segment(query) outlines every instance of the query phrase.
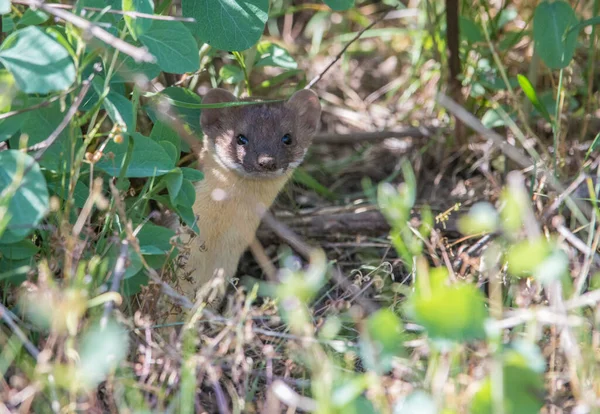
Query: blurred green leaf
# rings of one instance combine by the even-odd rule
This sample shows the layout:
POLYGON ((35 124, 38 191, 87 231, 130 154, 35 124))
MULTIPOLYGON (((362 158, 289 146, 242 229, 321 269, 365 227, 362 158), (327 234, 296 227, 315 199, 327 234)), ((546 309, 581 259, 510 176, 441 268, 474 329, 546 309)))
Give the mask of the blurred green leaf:
POLYGON ((13 75, 20 90, 29 94, 37 93, 44 94, 54 91, 61 91, 72 85, 75 80, 75 66, 69 54, 65 48, 37 27, 31 26, 12 33, 2 43, 0 47, 0 61, 13 75))
MULTIPOLYGON (((523 355, 516 351, 511 350, 506 352, 503 358, 503 370, 502 377, 504 413, 509 414, 523 414, 538 413, 544 404, 544 399, 545 391, 543 378, 541 374, 530 367, 527 355, 523 355)), ((492 395, 492 382, 490 378, 487 378, 475 395, 471 405, 470 412, 474 414, 493 414, 497 412, 497 407, 492 395)))
POLYGON ((17 23, 17 28, 21 28, 29 26, 35 26, 40 25, 44 23, 49 20, 49 15, 41 10, 36 10, 29 8, 24 12, 22 16, 17 23))
POLYGON ((524 92, 528 99, 544 118, 547 122, 552 122, 550 115, 548 111, 544 105, 542 105, 538 98, 537 94, 533 86, 528 79, 528 78, 522 75, 518 74, 517 77, 519 84, 524 92))
POLYGON ((229 51, 240 51, 248 49, 258 42, 263 32, 268 18, 269 0, 246 0, 242 2, 233 0, 182 0, 182 12, 184 16, 196 18, 196 22, 189 25, 193 33, 199 37, 201 41, 217 49, 229 51))
POLYGON ((111 320, 103 327, 98 324, 92 326, 86 331, 81 340, 81 344, 79 348, 79 358, 77 370, 77 376, 73 385, 77 387, 82 386, 87 389, 95 388, 100 382, 104 381, 111 371, 118 367, 128 354, 129 342, 127 331, 115 322, 111 320))
POLYGON ((469 43, 476 43, 485 41, 485 38, 479 25, 472 20, 463 16, 459 16, 460 32, 460 36, 464 39, 469 43))
POLYGON ((332 402, 334 406, 342 408, 350 404, 363 394, 370 385, 369 377, 365 375, 357 375, 336 386, 331 397, 332 402))
POLYGON ((0 0, 0 15, 2 15, 10 13, 11 9, 11 4, 10 0, 0 0))
POLYGON ((540 238, 535 240, 526 240, 513 244, 508 250, 507 255, 508 273, 515 277, 527 277, 533 275, 534 269, 544 261, 552 251, 552 247, 546 239, 540 238))
POLYGON ((382 374, 391 370, 394 358, 404 354, 403 339, 403 326, 400 318, 388 309, 382 309, 371 315, 366 322, 366 337, 361 337, 360 350, 361 348, 361 356, 367 368, 376 372, 382 374))
POLYGON ((332 10, 339 11, 343 11, 348 9, 354 6, 354 0, 324 0, 325 4, 327 4, 332 10))
POLYGON ((156 62, 160 69, 166 72, 180 74, 196 71, 199 67, 199 50, 196 42, 186 26, 182 23, 178 21, 174 21, 154 20, 149 30, 139 36, 140 40, 156 58, 156 62))
POLYGON ((429 394, 421 390, 416 390, 395 404, 393 414, 411 414, 415 413, 424 414, 438 414, 438 410, 435 402, 429 394))
POLYGON ((468 214, 461 217, 458 222, 458 227, 462 234, 468 235, 493 232, 497 230, 499 223, 499 217, 495 208, 490 204, 486 202, 478 202, 471 207, 468 214))
POLYGON ((21 260, 31 258, 36 255, 39 249, 32 241, 28 240, 22 240, 16 243, 8 244, 0 244, 0 255, 7 258, 14 260, 21 260))
POLYGON ((32 231, 40 222, 48 210, 49 206, 49 196, 46 181, 38 163, 32 157, 17 150, 5 150, 0 153, 0 206, 7 206, 8 226, 4 233, 0 235, 0 243, 12 243, 22 239, 32 231), (18 182, 19 186, 9 195, 6 191, 10 185, 18 182))
POLYGON ((569 262, 567 254, 552 242, 541 238, 536 240, 527 240, 519 242, 510 246, 506 258, 508 266, 508 271, 511 276, 519 278, 532 276, 545 285, 551 282, 559 280, 566 275, 569 269, 569 262))
POLYGON ((258 55, 255 67, 271 66, 280 67, 286 69, 298 69, 298 64, 286 49, 274 43, 266 41, 267 42, 261 42, 257 47, 257 55, 258 55))
MULTIPOLYGON (((126 15, 124 17, 127 26, 133 38, 137 40, 139 36, 148 31, 154 20, 126 15)), ((153 14, 154 10, 154 4, 153 0, 122 0, 122 10, 125 11, 149 14, 153 14)))
POLYGON ((552 2, 546 0, 538 4, 534 12, 533 25, 533 36, 535 47, 535 51, 549 68, 554 69, 559 69, 567 67, 571 61, 575 51, 578 32, 570 29, 577 26, 579 22, 572 7, 566 2, 561 0, 552 2))
POLYGON ((219 73, 219 77, 222 82, 228 84, 235 84, 240 82, 244 80, 244 75, 243 71, 239 66, 231 64, 226 64, 220 68, 219 73))
POLYGON ((474 285, 466 283, 457 283, 447 286, 447 271, 441 267, 430 271, 429 275, 417 273, 417 284, 414 294, 410 296, 406 304, 407 310, 417 323, 423 326, 427 331, 430 338, 437 340, 445 340, 461 342, 485 337, 484 324, 488 314, 483 295, 474 285))

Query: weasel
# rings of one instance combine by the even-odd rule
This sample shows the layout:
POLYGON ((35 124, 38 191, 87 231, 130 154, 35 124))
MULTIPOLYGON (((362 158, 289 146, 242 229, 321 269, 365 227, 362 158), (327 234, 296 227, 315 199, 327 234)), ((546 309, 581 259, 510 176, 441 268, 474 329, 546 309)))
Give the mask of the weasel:
MULTIPOLYGON (((211 302, 219 304, 223 297, 227 281, 235 275, 240 257, 254 238, 261 219, 262 212, 269 208, 280 191, 304 158, 319 124, 321 108, 317 94, 309 90, 300 90, 286 101, 272 103, 259 101, 254 104, 202 110, 200 122, 205 138, 199 157, 204 179, 196 184, 196 199, 193 209, 200 233, 189 241, 189 255, 178 278, 180 292, 194 300, 201 289, 217 277, 217 297, 211 302)), ((217 104, 239 101, 236 97, 226 90, 217 88, 209 91, 202 100, 202 104, 217 104)))

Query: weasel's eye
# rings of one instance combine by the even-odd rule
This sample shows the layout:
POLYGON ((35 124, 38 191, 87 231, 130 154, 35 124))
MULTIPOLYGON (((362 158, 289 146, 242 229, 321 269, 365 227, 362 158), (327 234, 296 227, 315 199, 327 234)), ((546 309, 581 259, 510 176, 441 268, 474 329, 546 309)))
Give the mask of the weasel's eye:
POLYGON ((292 136, 291 138, 290 134, 285 134, 281 139, 282 143, 286 145, 291 145, 292 143, 292 136))
POLYGON ((243 146, 247 145, 249 141, 243 134, 241 134, 237 136, 237 144, 243 146))

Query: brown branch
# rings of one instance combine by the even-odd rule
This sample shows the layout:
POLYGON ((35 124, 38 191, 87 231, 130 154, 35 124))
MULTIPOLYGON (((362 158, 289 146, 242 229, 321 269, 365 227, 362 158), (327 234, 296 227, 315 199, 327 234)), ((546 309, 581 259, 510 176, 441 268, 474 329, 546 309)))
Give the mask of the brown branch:
POLYGON ((319 144, 349 144, 365 142, 375 142, 390 138, 404 138, 408 137, 417 138, 427 138, 432 136, 443 129, 421 126, 423 127, 409 127, 390 130, 367 132, 358 132, 345 134, 323 133, 315 134, 314 143, 319 144))
POLYGON ((39 0, 12 0, 13 3, 27 5, 33 8, 40 9, 79 28, 121 52, 132 57, 137 62, 155 62, 155 57, 149 53, 147 49, 134 46, 113 35, 96 25, 83 18, 65 10, 50 6, 39 0))
MULTIPOLYGON (((390 225, 380 211, 374 206, 359 206, 361 207, 326 209, 322 211, 299 213, 292 216, 265 216, 257 232, 257 237, 265 244, 275 242, 279 238, 291 243, 289 245, 296 250, 298 235, 310 240, 339 240, 339 236, 351 236, 378 237, 389 234, 390 225), (280 229, 283 224, 284 230, 280 229), (273 225, 274 221, 279 222, 273 225)), ((446 234, 458 234, 456 215, 451 215, 445 223, 435 223, 433 227, 446 234)), ((304 241, 302 247, 308 246, 304 241)))
MULTIPOLYGON (((458 0, 446 0, 446 28, 449 74, 449 79, 448 83, 450 94, 457 103, 462 104, 461 83, 460 79, 461 69, 459 50, 459 36, 460 32, 459 21, 459 9, 460 5, 458 0)), ((458 144, 462 146, 465 142, 465 129, 460 119, 455 118, 455 135, 458 144)))

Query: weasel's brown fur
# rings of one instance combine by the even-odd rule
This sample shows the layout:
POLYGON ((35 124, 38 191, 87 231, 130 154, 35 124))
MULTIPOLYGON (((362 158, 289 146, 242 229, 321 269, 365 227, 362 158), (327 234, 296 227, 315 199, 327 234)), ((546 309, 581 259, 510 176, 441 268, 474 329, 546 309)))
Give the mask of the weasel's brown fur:
MULTIPOLYGON (((200 159, 205 177, 196 186, 196 199, 193 209, 198 219, 199 235, 190 241, 190 253, 179 281, 180 292, 193 299, 199 290, 218 275, 219 297, 224 291, 224 282, 234 275, 241 255, 252 240, 261 219, 262 211, 270 207, 275 198, 302 160, 316 131, 320 115, 320 105, 315 92, 304 90, 296 93, 288 101, 203 110, 201 120, 202 127, 206 137, 200 159)), ((223 89, 213 89, 204 97, 203 102, 212 104, 237 101, 233 95, 223 89)))

